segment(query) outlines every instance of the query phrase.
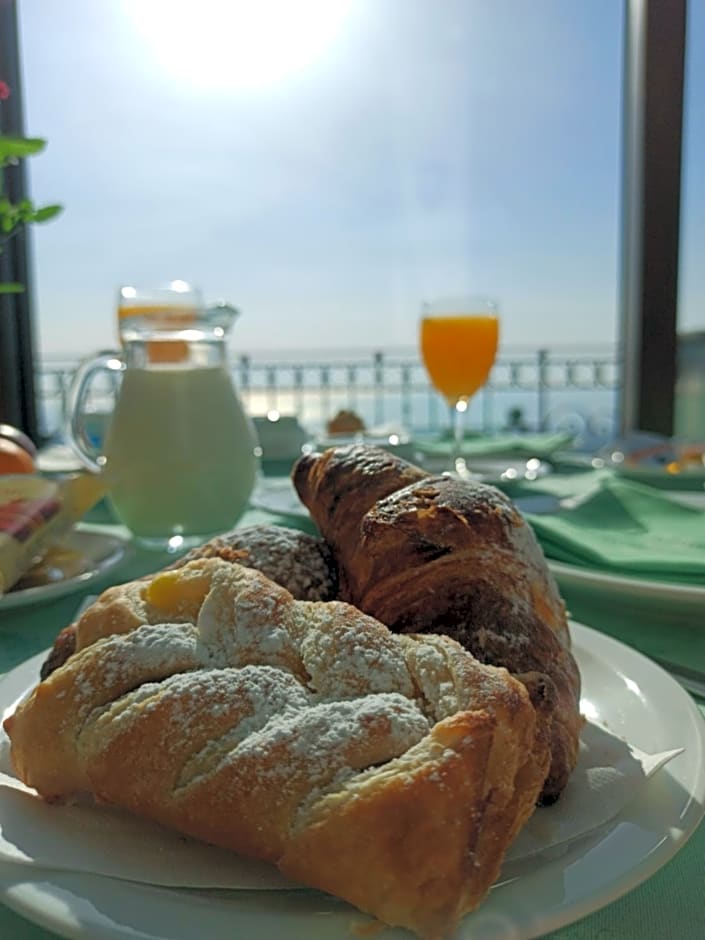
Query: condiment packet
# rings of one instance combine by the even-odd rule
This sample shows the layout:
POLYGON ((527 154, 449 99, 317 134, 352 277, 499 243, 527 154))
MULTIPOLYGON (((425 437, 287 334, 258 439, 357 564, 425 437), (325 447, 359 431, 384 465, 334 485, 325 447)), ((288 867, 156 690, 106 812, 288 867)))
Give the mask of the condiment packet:
POLYGON ((0 596, 14 585, 28 569, 39 561, 53 543, 66 534, 101 497, 105 491, 105 483, 98 474, 79 473, 55 481, 32 475, 0 475, 0 596))
MULTIPOLYGON (((53 869, 93 873, 160 886, 199 888, 283 890, 301 887, 285 879, 274 867, 196 841, 114 809, 89 804, 47 805, 13 775, 9 757, 9 742, 4 732, 0 742, 0 861, 53 869)), ((648 755, 631 746, 602 727, 590 722, 584 730, 578 764, 560 800, 551 807, 538 808, 507 854, 507 860, 513 862, 536 855, 589 834, 616 817, 656 771, 680 753, 682 749, 648 755)))

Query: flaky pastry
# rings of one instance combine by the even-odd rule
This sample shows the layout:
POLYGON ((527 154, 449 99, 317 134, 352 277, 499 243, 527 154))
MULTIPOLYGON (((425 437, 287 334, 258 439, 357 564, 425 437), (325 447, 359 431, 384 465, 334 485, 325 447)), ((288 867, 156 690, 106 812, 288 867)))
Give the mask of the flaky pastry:
POLYGON ((464 913, 476 908, 497 876, 505 851, 534 808, 551 758, 539 701, 533 705, 526 688, 504 669, 483 665, 449 637, 397 635, 348 604, 297 601, 258 572, 218 559, 203 559, 134 583, 102 606, 104 631, 92 620, 77 651, 36 688, 5 723, 17 774, 47 800, 66 798, 83 791, 195 837, 275 864, 290 878, 340 896, 388 924, 406 926, 428 940, 447 936, 464 913))

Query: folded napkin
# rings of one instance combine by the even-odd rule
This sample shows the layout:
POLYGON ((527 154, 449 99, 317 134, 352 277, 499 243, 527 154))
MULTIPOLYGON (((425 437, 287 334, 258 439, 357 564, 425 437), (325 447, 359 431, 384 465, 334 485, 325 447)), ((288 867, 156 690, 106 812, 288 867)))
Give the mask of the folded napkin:
POLYGON ((610 471, 544 479, 536 484, 514 489, 511 494, 521 508, 523 494, 550 494, 556 497, 555 512, 531 513, 531 502, 527 500, 523 511, 536 533, 547 556, 554 560, 598 569, 618 574, 699 585, 705 583, 705 511, 677 503, 662 492, 647 486, 616 477, 610 471))
MULTIPOLYGON (((463 457, 490 457, 499 456, 548 458, 557 451, 571 446, 574 435, 562 432, 504 435, 488 437, 482 436, 469 436, 463 441, 462 452, 463 457)), ((437 457, 450 456, 454 453, 454 441, 448 440, 415 441, 415 449, 424 455, 437 457)))

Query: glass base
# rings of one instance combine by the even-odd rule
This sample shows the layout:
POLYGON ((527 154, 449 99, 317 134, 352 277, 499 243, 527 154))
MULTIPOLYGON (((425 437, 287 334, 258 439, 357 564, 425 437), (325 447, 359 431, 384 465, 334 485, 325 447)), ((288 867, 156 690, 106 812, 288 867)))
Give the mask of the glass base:
POLYGON ((147 537, 135 535, 134 540, 139 547, 152 551, 176 555, 181 554, 188 550, 204 543, 210 536, 206 535, 200 536, 187 536, 174 534, 170 536, 156 537, 147 537))

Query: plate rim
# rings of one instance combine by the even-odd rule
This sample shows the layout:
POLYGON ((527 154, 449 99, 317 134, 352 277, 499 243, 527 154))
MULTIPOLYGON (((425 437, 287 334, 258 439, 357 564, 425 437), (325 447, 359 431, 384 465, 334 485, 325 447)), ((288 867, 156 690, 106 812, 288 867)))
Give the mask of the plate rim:
MULTIPOLYGON (((618 678, 625 676, 615 667, 644 671, 652 684, 665 688, 670 698, 693 722, 697 744, 693 753, 695 776, 686 792, 688 797, 685 808, 679 804, 682 827, 675 831, 672 824, 661 840, 641 862, 623 870, 618 878, 606 888, 587 893, 567 904, 541 914, 539 924, 534 918, 527 931, 512 936, 525 940, 573 923, 582 917, 601 909, 645 881, 674 856, 697 829, 705 812, 705 722, 694 701, 666 672, 639 651, 593 628, 571 621, 571 629, 576 650, 585 656, 596 658, 618 678)), ((4 869, 19 867, 3 863, 0 867, 0 899, 6 906, 35 923, 73 940, 124 940, 128 935, 122 926, 113 921, 108 925, 78 920, 66 905, 65 893, 90 907, 91 891, 80 895, 80 884, 93 884, 93 893, 106 889, 105 882, 114 881, 103 876, 27 868, 27 878, 5 878, 4 869)), ((482 907, 456 933, 456 940, 469 940, 470 936, 498 938, 491 925, 488 934, 476 917, 484 911, 482 907)), ((157 909, 164 900, 163 893, 175 890, 121 882, 123 891, 129 892, 138 888, 154 898, 157 909)), ((14 676, 35 665, 46 653, 39 653, 20 664, 0 678, 0 689, 14 676)), ((539 869, 548 874, 564 863, 560 859, 546 861, 539 869)), ((393 940, 411 935, 393 928, 383 934, 393 940)), ((142 932, 143 940, 162 940, 162 932, 142 932)), ((359 912, 345 906, 347 925, 359 912)), ((292 913, 278 912, 274 916, 284 919, 293 917, 292 913)), ((670 816, 675 807, 672 795, 668 807, 670 816)), ((645 801, 647 795, 643 792, 637 799, 637 804, 645 801)), ((181 892, 179 904, 185 903, 186 894, 181 892)), ((240 911, 241 919, 253 915, 240 911)), ((669 766, 659 773, 670 773, 669 766)), ((108 885, 108 890, 122 890, 108 885)), ((234 913, 232 927, 237 927, 234 913)))
POLYGON ((655 598, 665 601, 671 600, 705 604, 705 586, 693 585, 674 582, 651 580, 637 576, 625 575, 594 568, 556 561, 550 558, 546 558, 549 569, 558 580, 565 579, 584 586, 601 587, 607 586, 625 593, 632 592, 641 598, 655 598))
POLYGON ((128 558, 132 550, 132 544, 130 540, 112 532, 105 532, 81 528, 75 528, 59 540, 61 544, 77 541, 87 541, 100 540, 113 546, 107 558, 100 562, 95 563, 91 570, 83 572, 75 576, 46 584, 9 592, 0 596, 0 613, 35 603, 42 603, 78 590, 102 577, 128 558))

